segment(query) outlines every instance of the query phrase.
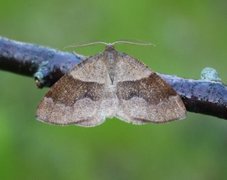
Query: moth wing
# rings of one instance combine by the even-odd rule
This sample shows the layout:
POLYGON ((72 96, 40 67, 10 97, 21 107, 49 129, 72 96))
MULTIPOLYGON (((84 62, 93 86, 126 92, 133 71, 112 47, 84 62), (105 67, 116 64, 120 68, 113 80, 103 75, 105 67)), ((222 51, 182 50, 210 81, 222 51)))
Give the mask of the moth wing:
POLYGON ((37 119, 44 122, 55 124, 65 125, 70 124, 76 124, 82 126, 95 126, 100 124, 104 122, 105 118, 100 111, 100 105, 103 100, 104 86, 104 82, 106 77, 107 71, 106 67, 103 63, 102 57, 98 56, 91 57, 79 64, 75 66, 72 71, 65 75, 58 81, 53 85, 42 100, 38 107, 37 112, 37 119))
POLYGON ((118 61, 117 72, 120 72, 124 75, 118 76, 117 91, 117 96, 119 100, 119 108, 117 113, 117 117, 127 122, 130 122, 136 124, 141 124, 149 122, 161 123, 178 119, 183 119, 186 115, 186 110, 184 105, 179 95, 173 90, 171 86, 167 84, 164 80, 155 73, 147 68, 146 66, 137 60, 127 55, 120 55, 118 61), (127 73, 130 74, 127 79, 127 73))

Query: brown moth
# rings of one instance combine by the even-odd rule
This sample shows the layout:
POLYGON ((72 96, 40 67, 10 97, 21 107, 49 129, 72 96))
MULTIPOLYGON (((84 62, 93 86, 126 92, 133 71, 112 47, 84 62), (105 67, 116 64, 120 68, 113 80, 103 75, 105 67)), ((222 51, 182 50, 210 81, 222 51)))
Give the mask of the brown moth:
POLYGON ((151 122, 156 123, 162 123, 178 119, 183 119, 186 115, 186 109, 179 95, 164 80, 142 63, 136 59, 126 54, 116 51, 112 44, 108 44, 103 52, 94 56, 89 57, 75 67, 52 86, 40 103, 37 110, 37 119, 44 122, 61 125, 76 124, 76 125, 89 127, 102 124, 106 118, 116 117, 126 122, 137 124, 142 124, 151 122))

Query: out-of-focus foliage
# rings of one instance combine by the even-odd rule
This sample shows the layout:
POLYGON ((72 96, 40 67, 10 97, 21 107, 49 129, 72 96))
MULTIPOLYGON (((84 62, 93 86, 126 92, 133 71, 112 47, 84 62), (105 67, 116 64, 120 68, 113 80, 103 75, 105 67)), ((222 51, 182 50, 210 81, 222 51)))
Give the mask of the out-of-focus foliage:
MULTIPOLYGON (((19 179, 23 180, 30 179, 79 179, 85 180, 128 179, 150 179, 187 180, 227 179, 227 121, 208 116, 188 113, 186 121, 179 121, 161 125, 150 124, 142 126, 135 126, 113 119, 96 128, 83 128, 74 126, 62 127, 43 124, 35 120, 35 113, 37 105, 47 89, 41 90, 36 88, 33 79, 0 71, 0 179, 19 179)), ((156 47, 143 47, 127 45, 120 45, 116 48, 138 58, 156 71, 195 79, 200 77, 200 71, 207 66, 217 69, 223 80, 227 83, 227 20, 227 0, 182 1, 176 0, 171 1, 147 0, 134 1, 130 0, 117 0, 113 1, 95 0, 70 0, 60 1, 48 0, 44 1, 32 0, 0 0, 0 35, 21 41, 36 43, 61 49, 69 44, 77 44, 99 40, 110 42, 121 39, 134 40, 141 40, 155 43, 156 47)), ((74 50, 77 52, 88 55, 92 55, 102 50, 102 46, 94 46, 74 50)))

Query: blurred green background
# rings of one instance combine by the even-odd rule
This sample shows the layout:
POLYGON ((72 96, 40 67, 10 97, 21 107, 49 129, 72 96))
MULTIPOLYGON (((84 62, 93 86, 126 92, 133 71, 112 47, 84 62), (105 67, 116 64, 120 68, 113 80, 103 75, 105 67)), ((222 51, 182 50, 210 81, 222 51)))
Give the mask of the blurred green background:
MULTIPOLYGON (((227 179, 227 121, 204 115, 188 113, 187 120, 158 125, 150 124, 142 126, 136 126, 113 119, 109 120, 101 126, 93 128, 85 128, 73 126, 63 127, 47 125, 35 120, 36 107, 43 96, 48 89, 37 89, 33 79, 1 71, 0 73, 0 179, 79 179, 106 180, 145 179, 192 180, 227 179)), ((110 42, 121 39, 138 40, 155 43, 156 47, 143 47, 127 45, 118 45, 117 49, 140 59, 154 70, 162 73, 173 74, 187 78, 199 79, 201 69, 209 65, 217 69, 223 81, 227 82, 227 0, 200 0, 183 1, 177 0, 142 0, 138 1, 126 0, 67 0, 63 1, 57 0, 34 1, 30 0, 0 0, 0 35, 16 40, 34 43, 60 49, 68 45, 99 40, 110 42)), ((75 50, 76 52, 88 55, 92 55, 104 49, 100 45, 75 50)))

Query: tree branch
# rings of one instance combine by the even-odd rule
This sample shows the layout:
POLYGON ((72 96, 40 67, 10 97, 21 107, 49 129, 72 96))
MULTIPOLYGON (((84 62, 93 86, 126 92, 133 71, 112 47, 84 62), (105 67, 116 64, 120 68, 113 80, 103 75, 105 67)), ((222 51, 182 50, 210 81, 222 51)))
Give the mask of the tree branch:
MULTIPOLYGON (((66 73, 70 71, 74 66, 85 59, 86 57, 78 54, 60 51, 53 49, 28 43, 24 43, 0 37, 0 69, 8 71, 22 75, 30 76, 35 78, 37 86, 41 88, 45 86, 50 87, 54 83, 61 77, 66 73)), ((158 74, 174 88, 181 97, 186 107, 187 111, 204 114, 215 116, 220 118, 227 119, 227 87, 222 83, 218 80, 196 80, 180 78, 175 76, 168 75, 162 74, 158 74)))
POLYGON ((49 87, 67 72, 76 64, 80 62, 85 59, 85 57, 77 54, 59 51, 54 49, 32 44, 15 41, 0 37, 0 70, 4 70, 19 74, 28 76, 36 78, 37 84, 40 88, 45 86, 49 87))

